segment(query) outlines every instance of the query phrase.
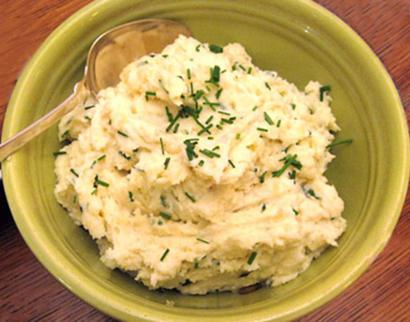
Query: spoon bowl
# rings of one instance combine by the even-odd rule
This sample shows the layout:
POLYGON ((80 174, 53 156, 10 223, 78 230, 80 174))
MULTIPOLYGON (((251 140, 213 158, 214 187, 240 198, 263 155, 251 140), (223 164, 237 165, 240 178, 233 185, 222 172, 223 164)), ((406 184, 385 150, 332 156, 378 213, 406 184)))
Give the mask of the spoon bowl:
POLYGON ((115 86, 119 81, 120 74, 124 67, 131 62, 147 54, 160 52, 167 45, 171 43, 181 34, 190 36, 192 32, 184 25, 174 21, 162 19, 143 19, 124 24, 111 29, 104 33, 96 39, 90 48, 88 55, 83 79, 75 85, 73 94, 56 107, 39 119, 4 142, 0 143, 0 163, 27 143, 49 128, 75 107, 86 99, 87 96, 91 95, 95 97, 100 90, 111 86, 115 86))

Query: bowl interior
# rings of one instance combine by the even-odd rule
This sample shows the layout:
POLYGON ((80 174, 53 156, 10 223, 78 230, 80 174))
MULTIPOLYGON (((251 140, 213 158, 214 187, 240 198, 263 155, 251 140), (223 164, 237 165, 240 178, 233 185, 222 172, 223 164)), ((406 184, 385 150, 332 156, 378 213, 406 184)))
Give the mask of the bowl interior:
POLYGON ((200 296, 181 295, 172 291, 153 292, 134 282, 125 274, 107 269, 99 261, 97 247, 85 231, 75 225, 56 201, 53 194, 55 182, 53 152, 58 149, 57 130, 56 126, 36 139, 4 163, 6 192, 15 219, 24 237, 37 256, 54 275, 75 293, 105 312, 122 319, 136 317, 155 320, 178 319, 216 320, 222 318, 226 320, 266 319, 283 317, 292 318, 311 310, 334 296, 353 281, 375 257, 385 244, 396 222, 402 203, 408 176, 408 135, 399 99, 392 83, 382 66, 363 42, 346 26, 319 6, 307 1, 266 1, 227 0, 135 1, 119 0, 96 2, 82 10, 60 27, 36 54, 20 79, 9 106, 3 136, 7 137, 42 115, 64 99, 82 76, 86 55, 91 42, 101 33, 114 26, 131 20, 152 17, 160 17, 182 21, 188 25, 199 40, 219 44, 241 42, 259 67, 275 71, 302 89, 310 79, 332 85, 333 111, 342 130, 338 138, 354 138, 353 145, 334 148, 336 156, 327 173, 329 180, 334 184, 345 203, 344 216, 349 223, 338 248, 329 249, 304 273, 292 282, 274 289, 262 289, 246 295, 223 293, 200 296), (173 301, 175 306, 165 306, 166 300, 173 301))

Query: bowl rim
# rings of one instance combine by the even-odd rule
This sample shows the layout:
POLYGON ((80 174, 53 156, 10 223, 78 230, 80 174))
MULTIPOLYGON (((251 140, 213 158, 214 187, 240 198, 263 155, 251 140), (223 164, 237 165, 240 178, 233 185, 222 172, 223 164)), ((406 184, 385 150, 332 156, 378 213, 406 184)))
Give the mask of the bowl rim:
MULTIPOLYGON (((287 0, 302 6, 307 11, 315 12, 348 38, 363 52, 367 54, 374 65, 373 69, 377 71, 382 78, 390 95, 390 100, 395 103, 390 107, 401 114, 401 122, 397 126, 397 132, 400 136, 400 148, 402 148, 402 180, 398 182, 396 190, 401 192, 392 202, 391 218, 386 223, 384 234, 371 250, 370 254, 359 264, 345 274, 340 282, 321 297, 310 302, 298 309, 290 312, 284 312, 282 316, 267 317, 293 319, 308 313, 334 298, 355 281, 368 267, 385 246, 391 235, 400 215, 407 191, 410 166, 410 151, 408 127, 403 106, 397 90, 386 69, 377 56, 360 36, 348 25, 334 14, 315 2, 308 0, 287 0)), ((137 318, 143 320, 151 320, 156 318, 152 316, 152 309, 138 306, 138 316, 131 316, 131 312, 127 312, 127 307, 117 302, 111 303, 103 293, 97 294, 93 287, 84 283, 82 287, 78 287, 78 279, 74 272, 61 270, 61 266, 49 260, 49 254, 45 247, 45 242, 38 234, 33 234, 30 228, 29 221, 25 220, 24 201, 19 197, 17 180, 18 174, 13 171, 12 163, 7 161, 3 164, 3 179, 6 195, 12 215, 23 238, 36 257, 49 272, 68 289, 89 304, 109 315, 124 319, 137 318)), ((19 103, 19 96, 35 71, 41 56, 47 52, 49 46, 60 37, 73 25, 79 23, 82 19, 86 19, 89 13, 105 6, 111 0, 97 0, 83 7, 72 15, 50 34, 24 68, 13 91, 6 113, 2 135, 2 141, 17 132, 16 120, 18 119, 17 107, 19 103)))

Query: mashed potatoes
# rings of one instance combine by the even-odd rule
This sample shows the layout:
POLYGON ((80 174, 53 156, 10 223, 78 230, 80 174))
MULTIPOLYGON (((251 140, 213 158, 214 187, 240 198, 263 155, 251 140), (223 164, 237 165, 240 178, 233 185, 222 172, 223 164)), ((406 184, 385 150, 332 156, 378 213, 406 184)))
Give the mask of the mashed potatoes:
POLYGON ((344 206, 335 189, 323 175, 332 157, 327 148, 338 128, 329 106, 328 88, 311 81, 302 92, 274 72, 266 72, 256 67, 240 44, 230 44, 223 48, 181 36, 160 54, 142 57, 125 68, 118 86, 100 91, 96 102, 89 101, 75 109, 62 120, 59 126, 60 139, 70 143, 61 149, 56 160, 57 183, 54 194, 78 225, 82 225, 99 244, 102 261, 109 267, 126 271, 150 288, 175 288, 184 293, 201 294, 217 290, 236 290, 257 283, 276 285, 284 283, 296 277, 329 245, 335 246, 346 225, 341 215, 344 206))

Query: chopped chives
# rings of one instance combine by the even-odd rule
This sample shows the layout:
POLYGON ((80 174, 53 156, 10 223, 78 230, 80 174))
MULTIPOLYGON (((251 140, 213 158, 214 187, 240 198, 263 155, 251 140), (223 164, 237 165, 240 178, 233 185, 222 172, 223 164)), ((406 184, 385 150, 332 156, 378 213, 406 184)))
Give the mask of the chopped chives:
POLYGON ((170 220, 172 218, 171 214, 170 214, 166 212, 162 212, 162 210, 159 214, 160 216, 166 220, 170 220))
POLYGON ((216 99, 219 99, 222 93, 223 89, 224 88, 219 88, 221 89, 218 89, 215 95, 216 99))
POLYGON ((270 125, 273 125, 273 121, 267 112, 264 112, 264 118, 266 122, 270 125))
POLYGON ((125 152, 119 151, 118 150, 119 155, 120 155, 127 160, 130 160, 131 158, 131 157, 124 153, 125 152))
POLYGON ((281 124, 281 120, 280 118, 277 122, 276 127, 278 127, 279 128, 281 124))
POLYGON ((195 100, 199 100, 205 93, 203 90, 199 90, 195 92, 194 97, 195 100))
POLYGON ((236 134, 236 139, 239 140, 241 136, 241 134, 239 133, 236 134))
POLYGON ((227 112, 219 110, 218 113, 221 114, 229 116, 232 115, 228 112, 227 112))
POLYGON ((199 151, 201 153, 210 158, 218 157, 219 158, 220 156, 221 155, 213 151, 207 149, 203 149, 199 151))
POLYGON ((173 131, 173 133, 177 133, 178 130, 180 125, 181 124, 177 123, 173 131))
POLYGON ((253 251, 250 255, 247 261, 248 266, 249 265, 253 265, 252 264, 254 261, 257 255, 257 252, 253 251))
POLYGON ((255 110, 259 107, 255 105, 252 110, 253 111, 257 111, 255 110))
POLYGON ((270 85, 266 82, 265 83, 266 89, 267 87, 270 91, 271 89, 270 85))
POLYGON ((117 130, 117 133, 122 136, 127 137, 128 137, 128 134, 125 133, 119 130, 117 130))
POLYGON ((171 159, 170 157, 167 157, 164 162, 164 169, 167 169, 171 159))
POLYGON ((296 171, 295 170, 291 170, 293 171, 289 172, 288 177, 289 175, 289 179, 294 180, 296 177, 296 171))
POLYGON ((87 110, 91 109, 95 107, 95 105, 92 105, 84 107, 85 110, 87 110))
POLYGON ((197 240, 206 244, 209 244, 209 241, 203 239, 198 237, 197 239, 196 237, 197 240))
POLYGON ((161 203, 163 207, 167 208, 168 206, 166 199, 166 197, 162 195, 161 194, 160 199, 161 203))
POLYGON ((134 201, 133 194, 131 191, 128 191, 128 197, 131 203, 132 202, 134 201))
POLYGON ((353 139, 344 139, 346 140, 337 141, 330 144, 325 148, 330 149, 338 145, 346 144, 350 144, 353 143, 353 139))
POLYGON ((261 212, 264 212, 266 209, 266 204, 263 204, 261 210, 261 212))
POLYGON ((164 252, 160 259, 161 262, 165 259, 169 252, 170 251, 168 247, 164 252))
POLYGON ((85 119, 89 121, 93 120, 90 118, 92 117, 90 117, 86 115, 87 116, 84 116, 85 119))
POLYGON ((266 174, 267 174, 267 171, 266 171, 262 173, 263 174, 258 177, 260 183, 264 183, 266 174))
POLYGON ((220 67, 216 65, 212 68, 210 68, 210 78, 207 82, 211 83, 215 85, 219 85, 218 84, 220 80, 220 67))
POLYGON ((207 124, 211 122, 214 116, 212 114, 205 122, 205 124, 207 124))
POLYGON ((164 149, 164 145, 162 137, 160 139, 161 152, 163 156, 165 153, 164 149))
POLYGON ((199 160, 201 161, 197 164, 201 167, 204 165, 205 161, 203 160, 199 160))
POLYGON ((210 124, 206 126, 198 132, 198 135, 201 135, 206 132, 209 134, 210 134, 210 131, 209 131, 213 126, 213 124, 210 124))
POLYGON ((236 117, 232 117, 230 118, 221 118, 220 122, 223 123, 229 124, 233 124, 233 123, 236 119, 236 117))
POLYGON ((72 168, 71 167, 70 171, 74 176, 79 177, 78 173, 72 168))
POLYGON ((201 44, 198 44, 195 48, 195 49, 198 53, 201 46, 201 44))
POLYGON ((236 168, 235 164, 231 161, 233 160, 228 159, 228 163, 230 164, 232 168, 236 168))
POLYGON ((186 153, 189 161, 192 161, 194 158, 198 156, 194 150, 196 145, 197 145, 198 141, 198 139, 188 139, 184 141, 184 143, 186 146, 186 153))
POLYGON ((257 130, 263 132, 268 132, 268 131, 266 128, 262 128, 258 127, 257 130))
POLYGON ((148 101, 149 97, 154 97, 156 96, 156 92, 148 91, 146 91, 145 94, 145 100, 148 101))
POLYGON ((329 85, 325 85, 321 87, 320 86, 319 92, 320 90, 320 101, 323 101, 324 99, 324 94, 330 92, 331 90, 331 86, 329 85))
POLYGON ((251 74, 252 72, 252 67, 249 67, 247 71, 247 74, 251 74))
POLYGON ((104 154, 102 155, 95 160, 93 162, 91 166, 92 167, 98 162, 104 159, 105 159, 106 155, 104 154))
POLYGON ((190 199, 194 204, 196 201, 195 197, 188 193, 189 192, 184 192, 188 199, 190 199))
POLYGON ((288 155, 280 160, 280 161, 284 161, 284 166, 283 164, 282 168, 276 171, 272 172, 272 177, 278 177, 284 173, 290 166, 294 166, 295 168, 299 170, 302 168, 302 164, 297 160, 297 156, 296 154, 294 155, 288 155))
POLYGON ((53 152, 53 156, 56 157, 60 155, 64 155, 68 153, 64 151, 55 151, 57 152, 53 152))
POLYGON ((296 109, 296 104, 292 103, 291 106, 293 111, 294 110, 296 109))
POLYGON ((221 53, 223 52, 223 48, 219 46, 214 44, 210 44, 209 46, 209 50, 214 53, 221 53))
POLYGON ((191 71, 188 67, 187 72, 187 76, 188 80, 191 80, 191 71))
POLYGON ((320 197, 316 195, 316 194, 313 189, 309 189, 308 191, 307 189, 307 194, 318 200, 320 200, 320 197))
POLYGON ((97 185, 100 185, 104 187, 109 187, 109 183, 108 183, 104 181, 99 179, 98 175, 95 176, 93 187, 94 186, 96 189, 97 185))
POLYGON ((297 216, 299 213, 299 211, 298 211, 293 208, 292 209, 292 210, 295 216, 297 216))
POLYGON ((172 122, 173 120, 173 116, 171 112, 169 110, 168 106, 165 106, 165 109, 167 117, 169 122, 172 122))
POLYGON ((238 67, 244 71, 246 71, 245 67, 241 64, 237 65, 240 66, 238 67))

